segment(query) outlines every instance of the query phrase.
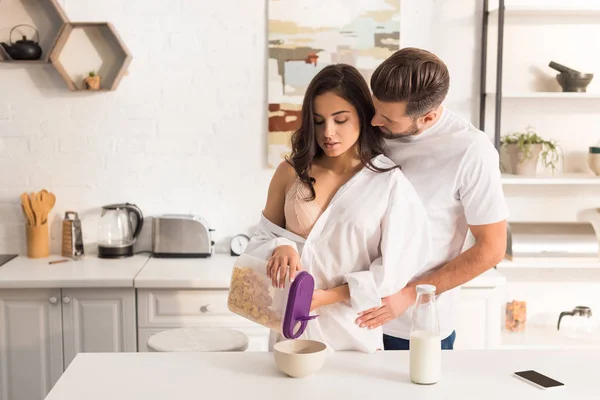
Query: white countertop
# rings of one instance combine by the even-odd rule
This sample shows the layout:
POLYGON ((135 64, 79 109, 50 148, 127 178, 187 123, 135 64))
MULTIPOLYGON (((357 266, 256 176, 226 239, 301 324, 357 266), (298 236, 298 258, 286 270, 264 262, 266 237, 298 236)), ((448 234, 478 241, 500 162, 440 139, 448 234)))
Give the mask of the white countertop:
POLYGON ((534 327, 529 327, 523 332, 511 332, 503 331, 501 335, 502 340, 501 345, 501 349, 518 349, 522 348, 539 349, 566 349, 591 348, 600 349, 600 330, 596 329, 590 335, 576 337, 574 336, 569 336, 565 330, 558 331, 553 327, 534 327))
POLYGON ((516 257, 511 260, 505 258, 496 266, 500 269, 506 269, 517 268, 521 269, 530 268, 586 268, 596 269, 600 268, 600 258, 596 257, 516 257))
POLYGON ((78 260, 72 260, 68 262, 50 265, 48 261, 65 259, 58 255, 53 255, 47 258, 33 259, 21 255, 0 267, 0 289, 17 288, 100 288, 110 287, 114 288, 133 287, 134 278, 148 260, 148 256, 140 255, 122 259, 101 259, 94 255, 87 255, 78 260))
POLYGON ((323 369, 316 374, 302 379, 289 378, 277 370, 271 352, 202 353, 79 353, 48 395, 45 400, 132 400, 197 399, 204 398, 277 400, 312 399, 420 399, 501 400, 512 399, 543 400, 570 399, 585 400, 597 399, 599 392, 597 362, 600 358, 600 350, 563 351, 537 350, 497 350, 461 351, 443 351, 441 381, 434 385, 426 386, 411 384, 408 375, 409 351, 389 351, 372 354, 341 352, 329 355, 323 369), (547 391, 539 389, 514 377, 512 372, 532 369, 565 383, 564 387, 547 391))
POLYGON ((150 258, 142 270, 135 279, 135 286, 138 288, 174 288, 185 289, 189 288, 208 289, 228 289, 230 284, 231 272, 236 259, 228 254, 216 253, 207 258, 178 259, 166 258, 150 258))
MULTIPOLYGON (((122 259, 100 259, 94 254, 85 255, 82 259, 50 265, 48 261, 65 259, 57 254, 47 258, 33 259, 21 255, 0 267, 0 289, 13 288, 62 288, 109 287, 118 288, 122 287, 180 289, 229 289, 231 272, 236 259, 228 254, 216 253, 207 258, 153 258, 146 255, 138 255, 122 259)), ((507 281, 497 270, 491 269, 462 286, 466 288, 487 288, 502 285, 507 281)))
POLYGON ((461 286, 463 287, 470 288, 491 288, 503 285, 506 283, 506 278, 496 269, 492 268, 468 282, 461 286))
MULTIPOLYGON (((226 254, 217 253, 208 258, 200 259, 172 259, 150 258, 142 270, 135 279, 135 287, 140 288, 184 288, 229 289, 231 273, 236 258, 226 254)), ((494 287, 504 284, 506 280, 503 275, 496 270, 492 269, 462 286, 476 288, 494 287)))

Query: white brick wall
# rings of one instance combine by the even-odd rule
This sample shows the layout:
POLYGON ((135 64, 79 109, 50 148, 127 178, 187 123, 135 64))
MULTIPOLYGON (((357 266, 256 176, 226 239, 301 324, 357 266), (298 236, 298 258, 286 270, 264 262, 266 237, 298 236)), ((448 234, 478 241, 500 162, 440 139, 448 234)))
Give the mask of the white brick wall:
MULTIPOLYGON (((129 71, 116 92, 89 95, 69 92, 51 66, 0 66, 0 247, 0 252, 24 251, 24 227, 19 205, 19 193, 47 188, 58 196, 52 219, 53 250, 59 252, 60 224, 65 209, 75 209, 83 218, 84 238, 91 249, 95 241, 99 207, 104 204, 127 201, 136 203, 148 217, 164 212, 197 213, 211 222, 218 242, 226 244, 230 235, 248 231, 258 220, 272 171, 266 167, 266 0, 233 0, 211 1, 174 0, 104 0, 101 6, 90 0, 61 0, 62 4, 72 21, 112 21, 134 56, 129 71)), ((461 92, 451 94, 452 107, 470 118, 475 108, 475 53, 471 48, 466 57, 435 43, 435 38, 447 35, 444 19, 432 31, 424 24, 431 9, 426 1, 420 5, 406 3, 402 29, 406 45, 424 46, 442 52, 460 84, 461 92)), ((477 46, 475 23, 478 19, 474 9, 459 11, 472 26, 461 34, 467 47, 477 46)))

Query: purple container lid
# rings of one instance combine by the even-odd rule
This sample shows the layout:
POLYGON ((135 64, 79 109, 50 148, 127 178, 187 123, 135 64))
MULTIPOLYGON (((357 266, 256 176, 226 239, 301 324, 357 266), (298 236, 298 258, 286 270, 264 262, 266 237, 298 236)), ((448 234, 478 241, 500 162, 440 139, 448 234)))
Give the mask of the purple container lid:
POLYGON ((318 316, 310 316, 310 310, 314 289, 314 278, 307 271, 301 271, 291 284, 282 328, 284 337, 288 339, 296 339, 305 331, 308 321, 318 316), (300 328, 294 333, 294 329, 298 322, 300 322, 300 328))

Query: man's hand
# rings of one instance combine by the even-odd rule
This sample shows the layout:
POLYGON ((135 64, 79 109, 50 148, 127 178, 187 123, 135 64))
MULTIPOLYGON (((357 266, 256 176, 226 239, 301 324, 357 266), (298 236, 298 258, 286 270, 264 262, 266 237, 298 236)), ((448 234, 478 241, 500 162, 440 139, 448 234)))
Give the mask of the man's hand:
POLYGON ((284 288, 285 284, 285 279, 287 275, 287 269, 289 265, 289 278, 291 283, 295 278, 297 271, 301 270, 300 261, 300 257, 297 251, 293 247, 286 245, 276 247, 272 254, 272 255, 267 264, 267 277, 272 280, 273 287, 277 287, 284 288))
POLYGON ((416 296, 415 289, 413 286, 407 286, 398 292, 382 299, 382 306, 370 309, 359 313, 359 318, 357 318, 356 322, 361 327, 372 329, 379 327, 403 314, 410 306, 414 304, 416 296))

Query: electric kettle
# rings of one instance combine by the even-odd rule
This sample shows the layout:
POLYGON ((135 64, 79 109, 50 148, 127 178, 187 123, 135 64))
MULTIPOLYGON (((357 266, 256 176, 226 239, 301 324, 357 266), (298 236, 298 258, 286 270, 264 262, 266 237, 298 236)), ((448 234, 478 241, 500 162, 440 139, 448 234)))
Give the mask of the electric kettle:
POLYGON ((581 338, 592 334, 595 322, 592 318, 592 311, 589 307, 583 306, 578 306, 573 309, 574 310, 561 312, 558 319, 557 330, 561 332, 565 335, 574 338, 581 338), (568 318, 562 319, 565 317, 570 317, 568 318))
POLYGON ((121 258, 133 256, 133 246, 141 231, 143 224, 143 215, 140 209, 136 205, 128 203, 122 204, 115 204, 103 206, 99 223, 98 234, 98 258, 121 258))

